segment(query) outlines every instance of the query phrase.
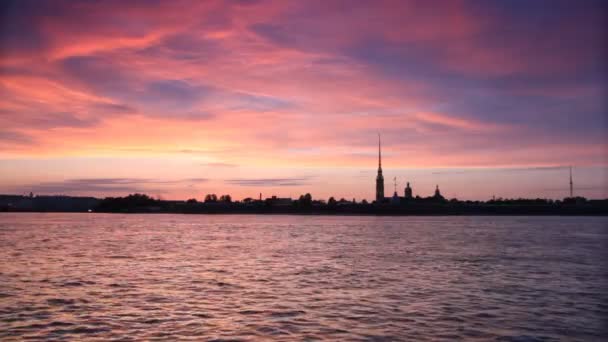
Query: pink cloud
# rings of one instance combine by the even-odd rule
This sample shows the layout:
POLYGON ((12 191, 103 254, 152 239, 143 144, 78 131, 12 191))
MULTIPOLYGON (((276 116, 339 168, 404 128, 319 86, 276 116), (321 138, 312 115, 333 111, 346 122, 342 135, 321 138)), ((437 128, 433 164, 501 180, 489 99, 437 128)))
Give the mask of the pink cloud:
POLYGON ((548 38, 537 48, 537 40, 506 34, 502 24, 509 21, 493 11, 484 17, 467 2, 436 3, 395 1, 362 3, 261 1, 246 5, 219 1, 189 2, 162 2, 157 7, 118 3, 77 3, 54 16, 25 17, 44 43, 27 49, 4 45, 0 65, 0 141, 4 141, 0 156, 27 158, 78 156, 183 157, 182 150, 203 151, 195 156, 208 163, 221 162, 271 168, 280 166, 323 167, 365 167, 374 161, 373 136, 381 131, 386 138, 387 163, 406 167, 518 165, 568 162, 564 156, 575 155, 577 163, 594 164, 604 154, 601 138, 576 125, 588 120, 592 127, 601 127, 597 112, 606 80, 595 81, 594 75, 570 76, 593 65, 596 50, 560 49, 558 36, 563 35, 570 42, 585 30, 573 26, 582 20, 579 12, 554 32, 533 27, 530 34, 548 38), (585 120, 560 120, 554 108, 563 108, 564 102, 585 112, 585 120), (528 108, 514 103, 535 104, 528 108))

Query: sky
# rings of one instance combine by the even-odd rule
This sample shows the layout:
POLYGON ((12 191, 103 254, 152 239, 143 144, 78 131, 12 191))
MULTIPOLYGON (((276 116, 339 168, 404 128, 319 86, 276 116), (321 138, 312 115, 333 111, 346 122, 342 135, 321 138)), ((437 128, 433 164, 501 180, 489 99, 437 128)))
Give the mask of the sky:
POLYGON ((603 1, 253 1, 43 1, 0 1, 0 193, 120 196, 140 191, 166 199, 203 198, 206 193, 230 194, 235 198, 267 196, 296 197, 308 191, 316 198, 374 199, 377 164, 377 133, 381 133, 386 194, 391 195, 395 187, 400 195, 409 180, 415 195, 430 196, 438 184, 445 197, 484 200, 494 197, 562 198, 568 195, 568 166, 573 165, 575 194, 591 198, 608 198, 608 92, 607 3, 603 1))

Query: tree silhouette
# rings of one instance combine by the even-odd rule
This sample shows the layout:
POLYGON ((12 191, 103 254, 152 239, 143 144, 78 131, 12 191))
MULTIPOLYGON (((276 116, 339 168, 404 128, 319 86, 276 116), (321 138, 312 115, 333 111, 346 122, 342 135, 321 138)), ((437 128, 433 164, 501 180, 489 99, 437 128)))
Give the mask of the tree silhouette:
POLYGON ((231 203, 232 201, 231 196, 227 194, 228 195, 222 195, 219 200, 220 202, 227 203, 231 203))
POLYGON ((207 194, 205 197, 204 202, 207 203, 214 203, 218 200, 216 195, 214 194, 207 194))
POLYGON ((312 197, 310 193, 306 193, 305 195, 301 195, 298 200, 297 202, 299 206, 304 207, 311 207, 312 205, 312 197))
POLYGON ((99 205, 100 208, 109 210, 130 209, 140 207, 146 207, 158 205, 161 201, 153 199, 154 198, 148 196, 148 195, 136 193, 137 194, 131 194, 126 197, 122 197, 114 198, 110 197, 103 199, 99 205))

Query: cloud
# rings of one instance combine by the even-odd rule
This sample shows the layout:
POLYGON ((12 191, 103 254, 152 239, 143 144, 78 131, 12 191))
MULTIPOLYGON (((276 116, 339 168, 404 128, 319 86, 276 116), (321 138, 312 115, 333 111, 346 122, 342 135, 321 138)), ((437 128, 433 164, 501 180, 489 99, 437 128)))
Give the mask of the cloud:
POLYGON ((126 104, 116 103, 108 103, 100 102, 98 103, 94 103, 90 106, 100 112, 105 114, 109 113, 110 115, 117 114, 132 114, 137 112, 137 109, 131 106, 126 104))
MULTIPOLYGON (((195 156, 199 156, 222 155, 230 153, 230 150, 226 149, 217 150, 215 149, 184 149, 182 148, 176 149, 160 147, 155 148, 141 147, 131 147, 127 148, 119 147, 114 148, 102 148, 99 150, 103 151, 115 153, 126 153, 133 154, 131 153, 150 154, 179 154, 195 156)), ((199 165, 211 165, 215 163, 202 163, 199 165)), ((218 165, 222 165, 224 163, 218 163, 218 165)), ((226 164, 227 166, 231 164, 226 164)))
POLYGON ((137 184, 170 184, 188 182, 205 182, 209 180, 206 178, 190 178, 174 180, 161 180, 157 179, 137 178, 84 178, 82 179, 70 179, 65 181, 64 183, 77 185, 80 184, 89 185, 93 184, 104 185, 114 185, 137 184))
POLYGON ((496 173, 494 172, 506 173, 535 172, 540 171, 555 171, 568 170, 571 166, 533 166, 529 167, 525 167, 517 168, 519 167, 505 168, 481 168, 462 170, 455 170, 437 171, 431 173, 434 175, 456 175, 460 174, 481 173, 496 173))
POLYGON ((424 124, 428 124, 442 126, 470 131, 481 131, 485 132, 494 131, 507 127, 500 127, 499 125, 481 122, 478 120, 465 119, 457 117, 436 113, 430 113, 417 113, 414 115, 416 120, 417 120, 424 124))
MULTIPOLYGON (((608 186, 604 184, 601 185, 593 186, 574 187, 575 196, 577 191, 592 192, 600 192, 604 193, 608 190, 608 186)), ((543 188, 545 189, 541 189, 541 191, 566 193, 569 191, 569 188, 543 188)))
POLYGON ((291 36, 288 30, 281 26, 270 24, 258 23, 250 26, 250 29, 257 34, 273 42, 280 44, 293 44, 295 41, 295 37, 291 36))
POLYGON ((142 101, 146 102, 146 106, 171 110, 183 107, 190 108, 209 94, 214 91, 212 87, 194 85, 182 80, 170 79, 164 80, 157 80, 149 82, 145 85, 145 90, 140 93, 136 93, 133 95, 139 97, 142 101))
POLYGON ((187 178, 185 179, 184 179, 177 181, 178 183, 181 182, 206 182, 210 180, 207 178, 187 178))
POLYGON ((140 183, 129 182, 124 180, 122 181, 92 180, 88 181, 82 180, 69 180, 61 182, 45 182, 22 187, 35 193, 52 194, 67 194, 90 193, 97 193, 101 194, 108 193, 126 193, 145 192, 145 187, 140 183))
POLYGON ((143 178, 84 178, 80 179, 69 179, 57 182, 44 182, 21 187, 24 190, 31 191, 35 193, 54 194, 67 194, 92 193, 97 195, 121 193, 148 192, 153 192, 155 193, 164 192, 163 188, 167 186, 183 185, 190 183, 203 183, 209 180, 206 178, 191 178, 172 180, 151 179, 143 178))
POLYGON ((208 162, 206 163, 201 163, 200 165, 212 168, 235 168, 240 166, 237 164, 221 162, 208 162))
POLYGON ((14 131, 0 130, 0 141, 11 144, 31 144, 35 142, 34 138, 26 134, 19 132, 14 131))
POLYGON ((225 183, 233 185, 253 187, 286 187, 307 185, 310 184, 311 177, 297 177, 293 178, 270 178, 248 179, 229 179, 225 180, 225 183))
POLYGON ((62 74, 68 77, 68 81, 72 80, 78 83, 78 85, 86 87, 95 92, 100 94, 118 98, 133 92, 136 88, 135 85, 140 82, 135 74, 134 76, 127 67, 123 67, 120 61, 117 61, 108 56, 71 56, 64 59, 60 60, 58 65, 62 74))
POLYGON ((5 123, 6 126, 21 129, 37 129, 41 130, 61 127, 74 128, 89 128, 95 126, 100 122, 100 118, 96 116, 87 114, 81 115, 70 112, 53 112, 41 111, 36 113, 32 113, 28 115, 19 115, 23 113, 13 112, 6 112, 4 117, 0 114, 0 123, 5 123))
POLYGON ((39 127, 45 128, 60 127, 73 127, 77 128, 82 127, 90 127, 96 125, 99 121, 99 117, 86 117, 84 118, 80 117, 74 113, 66 112, 56 112, 52 113, 49 113, 40 117, 38 122, 35 124, 39 127))

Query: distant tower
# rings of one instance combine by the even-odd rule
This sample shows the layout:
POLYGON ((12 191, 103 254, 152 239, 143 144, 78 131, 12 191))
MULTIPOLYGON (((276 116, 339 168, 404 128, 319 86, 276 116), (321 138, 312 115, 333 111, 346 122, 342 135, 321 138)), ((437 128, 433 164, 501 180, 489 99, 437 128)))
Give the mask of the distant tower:
POLYGON ((404 191, 404 196, 406 199, 410 199, 413 198, 412 191, 411 187, 409 182, 407 182, 407 185, 404 191))
POLYGON ((570 198, 573 198, 573 187, 572 170, 572 166, 570 166, 570 171, 569 186, 570 194, 570 198))
POLYGON ((378 134, 379 144, 379 159, 378 170, 376 180, 376 202, 380 202, 384 200, 384 180, 382 172, 381 163, 381 143, 380 134, 378 134))
POLYGON ((442 196, 438 187, 438 185, 436 185, 436 189, 434 195, 435 198, 441 198, 442 196))
POLYGON ((394 193, 391 199, 391 204, 396 205, 400 203, 400 199, 397 192, 397 180, 395 176, 394 178, 394 193))

